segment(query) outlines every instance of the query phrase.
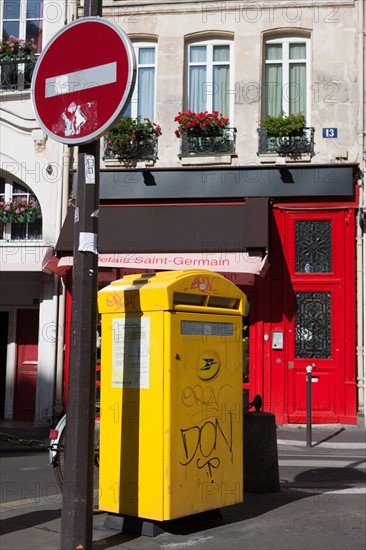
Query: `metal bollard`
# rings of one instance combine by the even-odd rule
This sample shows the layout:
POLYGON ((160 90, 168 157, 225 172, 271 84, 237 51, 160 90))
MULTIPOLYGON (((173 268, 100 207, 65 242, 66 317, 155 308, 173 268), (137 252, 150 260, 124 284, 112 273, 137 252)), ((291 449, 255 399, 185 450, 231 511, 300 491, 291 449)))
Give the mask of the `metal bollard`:
POLYGON ((313 364, 306 367, 307 399, 306 423, 306 446, 311 448, 312 444, 312 372, 313 368, 316 368, 316 366, 313 362, 313 364))

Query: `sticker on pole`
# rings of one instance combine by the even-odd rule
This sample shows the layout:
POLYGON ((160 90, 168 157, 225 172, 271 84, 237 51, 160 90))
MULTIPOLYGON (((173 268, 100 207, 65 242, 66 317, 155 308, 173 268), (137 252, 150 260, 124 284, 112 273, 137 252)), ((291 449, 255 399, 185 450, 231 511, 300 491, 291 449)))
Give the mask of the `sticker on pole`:
POLYGON ((59 142, 70 145, 87 143, 99 138, 110 129, 123 113, 133 93, 136 75, 136 63, 132 45, 127 36, 119 26, 108 20, 98 17, 87 17, 70 23, 55 35, 46 46, 39 58, 34 71, 31 84, 33 109, 37 120, 47 135, 59 142))

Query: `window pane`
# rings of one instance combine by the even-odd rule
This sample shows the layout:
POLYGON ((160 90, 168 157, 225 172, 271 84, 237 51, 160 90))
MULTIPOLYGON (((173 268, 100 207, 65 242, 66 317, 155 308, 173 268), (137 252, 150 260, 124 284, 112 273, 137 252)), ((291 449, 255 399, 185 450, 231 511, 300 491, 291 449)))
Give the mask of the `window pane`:
POLYGON ((17 193, 27 194, 27 188, 19 183, 13 182, 12 190, 13 194, 19 194, 17 193))
POLYGON ((229 67, 223 66, 214 66, 213 76, 214 80, 213 85, 213 109, 218 111, 226 117, 229 117, 229 99, 228 95, 229 87, 229 67))
POLYGON ((282 58, 282 44, 267 44, 266 47, 266 60, 281 60, 282 58))
POLYGON ((41 52, 42 44, 42 21, 37 20, 39 21, 27 21, 26 28, 26 40, 30 41, 28 40, 34 39, 36 47, 35 51, 36 53, 40 53, 41 52))
POLYGON ((3 14, 4 20, 7 19, 20 19, 20 0, 3 0, 3 14))
POLYGON ((213 49, 213 60, 222 62, 231 60, 230 59, 230 52, 229 47, 228 45, 222 46, 214 46, 213 49))
POLYGON ((289 72, 289 114, 296 114, 302 112, 306 117, 306 68, 304 64, 291 64, 289 72))
POLYGON ((34 223, 28 223, 27 226, 28 235, 28 239, 35 240, 40 240, 42 237, 42 219, 39 218, 38 217, 34 223))
POLYGON ((202 66, 192 67, 190 69, 189 97, 189 109, 198 112, 205 111, 206 107, 206 93, 207 89, 206 72, 206 67, 202 66))
POLYGON ((295 271, 301 273, 328 273, 332 271, 332 228, 330 220, 319 220, 315 221, 307 220, 295 222, 295 248, 296 262, 295 271))
POLYGON ((279 116, 281 112, 282 108, 282 94, 283 90, 282 77, 282 65, 266 65, 265 70, 265 83, 264 96, 265 98, 264 115, 279 116))
POLYGON ((206 46, 193 46, 191 47, 190 48, 190 62, 194 63, 195 62, 206 62, 206 46))
POLYGON ((290 44, 289 47, 289 55, 290 59, 298 59, 303 60, 301 59, 306 59, 306 45, 305 43, 303 44, 290 44))
POLYGON ((321 358, 331 358, 331 294, 328 292, 299 292, 295 294, 296 305, 295 318, 295 358, 308 358, 312 359, 321 358))
POLYGON ((25 223, 11 223, 11 239, 14 240, 25 240, 26 238, 26 228, 27 224, 25 223))
POLYGON ((155 62, 155 48, 140 48, 138 54, 138 63, 141 64, 154 64, 155 62))
POLYGON ((15 22, 6 21, 8 22, 4 22, 3 27, 3 38, 4 40, 8 39, 11 35, 16 37, 19 38, 25 38, 23 37, 19 37, 19 22, 13 21, 15 22))
POLYGON ((138 87, 138 112, 137 114, 144 118, 146 117, 153 121, 154 115, 154 105, 155 101, 154 94, 154 82, 155 68, 139 68, 138 87))
POLYGON ((43 10, 43 0, 28 0, 27 3, 27 19, 38 19, 42 18, 43 10))

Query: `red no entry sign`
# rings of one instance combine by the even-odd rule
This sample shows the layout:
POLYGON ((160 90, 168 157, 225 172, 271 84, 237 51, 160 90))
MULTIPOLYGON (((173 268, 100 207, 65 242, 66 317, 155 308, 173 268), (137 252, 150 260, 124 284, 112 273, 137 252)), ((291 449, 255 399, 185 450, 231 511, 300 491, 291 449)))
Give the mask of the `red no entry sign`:
POLYGON ((69 24, 53 37, 43 51, 36 65, 32 80, 32 102, 35 115, 40 125, 49 136, 60 142, 71 145, 87 143, 102 136, 118 119, 127 105, 134 89, 136 70, 135 58, 131 42, 121 28, 108 20, 97 17, 87 17, 69 24))

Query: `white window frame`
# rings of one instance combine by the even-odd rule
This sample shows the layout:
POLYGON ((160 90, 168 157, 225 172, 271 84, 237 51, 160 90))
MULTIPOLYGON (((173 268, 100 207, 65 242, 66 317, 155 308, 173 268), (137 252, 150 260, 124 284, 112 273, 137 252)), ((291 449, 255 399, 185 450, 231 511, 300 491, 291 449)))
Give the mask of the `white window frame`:
MULTIPOLYGON (((27 19, 27 8, 28 0, 20 0, 20 9, 19 18, 7 18, 6 21, 12 21, 19 22, 19 32, 17 38, 26 39, 26 29, 28 21, 43 21, 43 10, 41 10, 39 18, 34 17, 27 19)), ((16 64, 17 70, 17 78, 16 91, 22 91, 25 86, 25 64, 16 64)), ((0 36, 2 41, 3 35, 4 13, 5 6, 1 0, 0 5, 1 6, 0 13, 0 36)), ((41 52, 42 50, 42 45, 43 37, 44 33, 42 32, 41 42, 40 47, 41 52)), ((30 87, 30 83, 28 83, 29 87, 28 90, 30 87)), ((11 91, 14 91, 14 89, 11 88, 11 91)), ((6 91, 7 87, 3 90, 6 91)))
MULTIPOLYGON (((306 79, 307 85, 304 91, 306 94, 306 118, 308 122, 310 120, 311 96, 309 90, 311 71, 311 48, 310 50, 311 41, 309 37, 303 36, 287 36, 285 37, 279 37, 264 40, 264 65, 271 64, 273 65, 277 63, 282 66, 282 85, 284 90, 289 88, 289 83, 290 65, 293 63, 304 62, 306 67, 306 79), (299 43, 305 43, 306 47, 306 59, 290 59, 289 52, 289 45, 299 43), (282 60, 266 60, 266 46, 271 44, 282 44, 282 60)), ((289 115, 289 94, 282 93, 282 108, 285 114, 289 115)), ((262 111, 264 115, 266 109, 265 100, 265 94, 263 94, 263 100, 262 111)), ((263 72, 263 80, 265 86, 265 69, 263 72)))
MULTIPOLYGON (((0 200, 5 202, 9 202, 17 197, 21 197, 25 196, 29 200, 30 196, 36 197, 35 193, 24 183, 18 183, 21 185, 27 190, 25 192, 19 193, 13 192, 13 183, 5 180, 5 184, 4 193, 0 193, 0 200)), ((39 243, 43 238, 43 229, 38 238, 34 239, 28 237, 28 224, 26 221, 26 237, 23 239, 16 239, 12 238, 11 233, 12 222, 4 223, 3 235, 0 241, 0 245, 9 241, 14 242, 34 242, 39 243)))
MULTIPOLYGON (((26 39, 26 26, 28 21, 42 21, 43 17, 43 11, 42 9, 39 18, 34 17, 27 19, 27 8, 28 0, 20 0, 20 11, 19 18, 9 18, 5 21, 15 21, 19 22, 19 34, 18 38, 26 39)), ((4 22, 4 5, 2 1, 1 4, 2 9, 0 15, 0 34, 2 39, 3 26, 4 22)), ((42 35, 43 38, 43 32, 42 35)))
POLYGON ((234 41, 226 38, 213 38, 211 39, 203 39, 192 41, 186 44, 186 82, 185 103, 188 110, 190 101, 189 95, 190 85, 190 67, 206 65, 206 88, 207 92, 206 97, 206 106, 204 110, 211 112, 213 111, 213 67, 221 65, 229 65, 229 83, 226 92, 227 99, 229 103, 228 116, 231 126, 233 121, 234 105, 234 95, 231 90, 234 90, 234 41), (196 46, 205 46, 207 49, 207 53, 206 62, 190 62, 190 48, 196 46), (229 46, 229 61, 213 61, 213 56, 214 46, 218 46, 229 46))
POLYGON ((136 59, 136 82, 134 91, 130 102, 131 114, 132 119, 138 117, 138 100, 139 78, 139 68, 154 68, 154 92, 153 121, 155 120, 156 114, 156 99, 157 77, 157 59, 158 51, 157 46, 158 46, 157 42, 145 41, 140 41, 136 42, 133 42, 133 46, 136 59), (144 48, 154 48, 155 52, 155 59, 154 63, 150 64, 139 64, 139 50, 144 48))

